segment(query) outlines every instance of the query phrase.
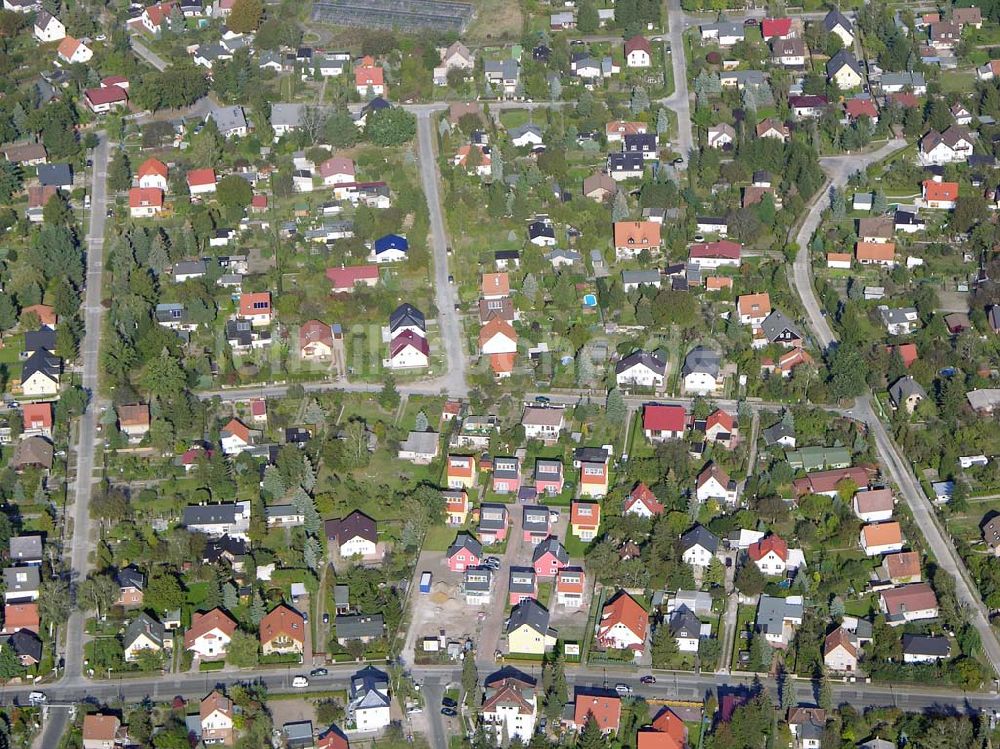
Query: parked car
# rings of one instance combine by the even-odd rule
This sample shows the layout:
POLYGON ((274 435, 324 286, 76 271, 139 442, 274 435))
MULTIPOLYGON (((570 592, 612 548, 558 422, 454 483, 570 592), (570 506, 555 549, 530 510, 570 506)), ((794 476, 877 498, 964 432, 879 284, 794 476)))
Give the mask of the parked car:
POLYGON ((328 669, 324 668, 317 668, 310 671, 310 676, 314 677, 327 676, 329 673, 328 669))
POLYGON ((631 694, 632 690, 630 686, 624 683, 620 683, 615 686, 615 691, 620 695, 626 695, 631 694))
POLYGON ((457 716, 457 712, 455 709, 448 707, 441 707, 441 714, 446 716, 453 717, 457 716))
POLYGON ((442 706, 450 708, 456 708, 458 704, 457 701, 452 698, 448 697, 443 697, 442 702, 442 706))
POLYGON ((292 681, 292 687, 297 688, 305 688, 309 686, 309 680, 304 676, 296 676, 292 681))

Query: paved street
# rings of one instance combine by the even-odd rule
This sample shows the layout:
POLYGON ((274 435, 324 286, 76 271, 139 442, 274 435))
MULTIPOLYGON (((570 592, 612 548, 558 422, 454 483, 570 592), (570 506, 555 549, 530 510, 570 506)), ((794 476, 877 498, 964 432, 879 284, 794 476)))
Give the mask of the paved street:
POLYGON ((793 280, 808 317, 810 325, 819 347, 825 350, 836 340, 831 328, 823 315, 813 287, 810 248, 812 238, 820 224, 823 212, 829 205, 829 188, 842 189, 852 173, 866 169, 871 164, 882 160, 906 145, 906 140, 894 139, 876 151, 866 154, 821 158, 821 164, 830 178, 824 189, 820 190, 810 206, 808 213, 795 237, 795 241, 799 249, 793 267, 793 280))
MULTIPOLYGON (((84 309, 85 333, 81 348, 82 384, 90 396, 90 403, 78 423, 76 453, 76 478, 73 490, 72 516, 74 525, 70 551, 70 573, 73 586, 85 577, 89 568, 88 556, 93 548, 90 532, 89 506, 94 482, 94 457, 99 435, 97 428, 97 416, 100 408, 98 387, 99 377, 99 346, 104 308, 102 304, 103 247, 108 199, 106 188, 106 172, 109 159, 109 145, 106 133, 98 132, 99 143, 93 152, 90 222, 86 239, 87 263, 84 309)), ((81 677, 83 664, 84 614, 74 609, 67 625, 65 660, 65 676, 71 680, 81 677)))
POLYGON ((680 0, 668 0, 669 37, 670 41, 674 83, 674 92, 661 102, 677 114, 678 130, 677 149, 686 163, 694 143, 693 139, 690 112, 690 102, 688 89, 684 39, 684 16, 680 6, 680 0))
POLYGON ((429 211, 434 265, 435 300, 440 337, 445 348, 447 374, 437 380, 442 390, 456 397, 466 397, 468 393, 466 374, 466 355, 464 347, 464 337, 456 308, 457 298, 454 285, 450 283, 447 250, 448 244, 441 204, 439 186, 440 177, 434 148, 435 134, 429 111, 423 110, 417 116, 417 135, 419 150, 419 163, 423 190, 429 211))
POLYGON ((135 34, 130 34, 129 38, 132 49, 136 54, 146 62, 161 72, 167 68, 169 63, 153 51, 135 34))

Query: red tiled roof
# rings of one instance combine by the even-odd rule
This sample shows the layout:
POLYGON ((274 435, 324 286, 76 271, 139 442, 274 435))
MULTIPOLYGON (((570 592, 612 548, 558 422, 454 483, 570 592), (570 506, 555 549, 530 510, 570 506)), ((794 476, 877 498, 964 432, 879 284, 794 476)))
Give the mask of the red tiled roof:
POLYGON ((162 208, 163 200, 163 191, 159 188, 144 188, 137 187, 129 189, 129 204, 130 208, 152 207, 158 207, 162 208))
POLYGON ((934 180, 926 180, 923 182, 924 196, 926 200, 952 201, 957 200, 958 194, 958 183, 954 182, 938 182, 934 180))
POLYGON ((51 403, 45 402, 40 403, 28 403, 24 404, 22 412, 22 420, 24 428, 28 429, 35 428, 51 428, 53 423, 52 416, 52 407, 51 403))
POLYGON ((621 714, 621 701, 619 697, 615 696, 583 694, 578 693, 575 698, 574 709, 574 722, 581 727, 586 723, 591 714, 602 731, 617 731, 619 727, 621 714))
POLYGON ((716 242, 692 244, 689 253, 691 258, 711 258, 740 259, 741 255, 741 244, 727 240, 722 240, 716 242))
POLYGON ((681 432, 685 431, 686 411, 684 406, 678 405, 649 404, 643 407, 643 426, 644 430, 681 432))
POLYGON ((216 175, 214 169, 210 168, 199 168, 190 170, 187 174, 187 181, 190 186, 200 186, 216 183, 216 175))
POLYGON ((379 268, 375 265, 364 265, 360 266, 350 266, 342 268, 329 268, 325 271, 327 279, 330 280, 334 290, 346 289, 350 289, 360 282, 373 279, 377 280, 379 276, 379 268))
POLYGON ((781 37, 786 36, 791 32, 792 18, 763 18, 761 24, 761 29, 762 37, 766 40, 775 37, 781 37))
POLYGON ((787 561, 788 557, 788 544, 776 534, 772 534, 749 546, 747 552, 751 560, 756 562, 763 558, 772 551, 776 553, 783 561, 787 561))
POLYGON ((245 293, 240 295, 239 310, 240 316, 251 316, 271 313, 271 296, 270 292, 258 292, 254 293, 245 293))
POLYGON ((259 626, 260 638, 262 643, 267 643, 279 636, 284 635, 296 642, 304 644, 304 623, 302 615, 283 604, 282 603, 262 618, 259 626))
POLYGON ((84 95, 92 107, 120 102, 127 102, 128 98, 127 92, 122 88, 116 85, 112 85, 96 88, 87 88, 84 95))
POLYGON ((230 637, 236 630, 236 622, 220 609, 216 608, 206 613, 193 613, 191 626, 185 633, 185 648, 193 647, 197 639, 216 629, 230 637))
POLYGON ((166 164, 155 158, 149 158, 141 164, 137 171, 137 177, 141 177, 153 174, 168 178, 169 170, 166 164))

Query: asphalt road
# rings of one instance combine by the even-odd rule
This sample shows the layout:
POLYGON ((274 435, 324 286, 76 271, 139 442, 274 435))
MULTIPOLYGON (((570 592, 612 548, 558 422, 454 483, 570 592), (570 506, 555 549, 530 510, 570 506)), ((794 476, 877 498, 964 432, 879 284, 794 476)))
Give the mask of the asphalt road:
POLYGON ((905 140, 894 139, 876 151, 866 154, 832 157, 821 159, 821 164, 830 178, 827 186, 817 194, 795 238, 799 250, 793 265, 793 280, 807 314, 810 325, 820 349, 826 350, 836 339, 829 324, 823 315, 813 287, 810 251, 810 243, 821 221, 823 211, 829 206, 829 188, 843 189, 851 174, 865 169, 871 164, 882 160, 907 145, 905 140))
MULTIPOLYGON (((155 701, 165 701, 177 696, 199 700, 215 688, 256 680, 266 685, 271 692, 307 694, 348 687, 351 675, 360 668, 356 663, 329 667, 330 674, 325 677, 310 677, 310 686, 304 689, 291 689, 290 678, 305 672, 305 668, 260 670, 236 675, 224 672, 176 674, 133 679, 91 682, 72 686, 55 685, 42 688, 51 703, 65 704, 87 700, 105 702, 121 699, 134 703, 148 697, 155 701)), ((633 669, 624 670, 593 668, 586 670, 567 665, 567 681, 571 687, 613 687, 620 683, 629 685, 637 695, 649 699, 702 700, 710 690, 727 692, 750 688, 756 678, 750 674, 727 674, 653 671, 658 682, 652 686, 639 683, 640 674, 633 669)), ((990 693, 967 693, 954 689, 941 689, 926 685, 899 686, 833 682, 831 686, 835 702, 869 706, 896 706, 909 711, 937 710, 951 712, 977 711, 981 709, 1000 709, 1000 697, 990 693)), ((461 664, 440 667, 415 667, 412 672, 417 681, 424 684, 425 710, 440 712, 440 699, 447 684, 461 681, 461 664)), ((0 694, 0 703, 24 702, 31 687, 5 689, 0 694)), ((759 682, 777 695, 777 683, 769 677, 759 677, 759 682)), ((538 664, 522 666, 522 670, 537 679, 540 675, 538 664)), ((808 680, 798 680, 799 692, 805 691, 808 680)), ((490 674, 480 667, 480 678, 490 674)), ((432 735, 439 736, 432 720, 432 735)), ((431 746, 447 746, 434 740, 431 746)))
POLYGON ((161 72, 169 66, 169 62, 165 60, 146 46, 145 43, 134 34, 129 35, 131 47, 136 54, 149 64, 161 72))
MULTIPOLYGON (((857 399, 853 412, 846 412, 867 422, 874 437, 881 462, 885 465, 910 509, 925 539, 939 563, 954 579, 958 599, 966 605, 969 616, 979 635, 982 647, 996 674, 1000 674, 1000 641, 989 623, 986 610, 951 540, 945 536, 938 525, 931 504, 914 475, 911 467, 887 432, 871 405, 871 396, 870 391, 857 399)), ((828 191, 824 190, 815 199, 796 237, 799 249, 793 268, 794 285, 806 311, 810 327, 817 342, 824 350, 836 344, 837 339, 821 311, 813 288, 809 244, 818 226, 827 203, 828 191)), ((842 188, 851 174, 885 158, 906 145, 905 140, 891 140, 877 151, 857 156, 822 158, 821 163, 830 176, 830 186, 842 188)))
POLYGON ((447 249, 448 245, 440 198, 439 184, 440 178, 435 152, 435 132, 429 111, 425 109, 417 114, 417 136, 419 152, 419 164, 423 189, 429 212, 434 265, 435 300, 440 337, 445 349, 447 373, 437 381, 439 386, 451 395, 458 397, 466 397, 468 393, 466 374, 466 356, 463 343, 464 337, 458 313, 455 308, 457 301, 454 284, 450 283, 447 249))
POLYGON ((693 140, 690 111, 690 102, 687 79, 684 38, 685 20, 680 5, 680 0, 668 0, 669 37, 670 41, 674 83, 674 92, 661 102, 677 114, 678 124, 677 148, 686 164, 693 146, 693 140))
MULTIPOLYGON (((70 572, 72 585, 85 578, 89 567, 88 555, 93 548, 91 541, 89 507, 94 481, 94 466, 95 446, 99 436, 97 429, 97 414, 100 407, 98 390, 100 337, 104 309, 102 303, 103 250, 107 207, 106 174, 110 150, 106 132, 97 132, 99 142, 92 155, 91 213, 86 241, 87 261, 84 313, 85 332, 81 348, 82 386, 90 396, 90 402, 78 424, 76 455, 76 478, 74 484, 72 514, 74 526, 70 549, 70 572)), ((75 608, 68 621, 65 660, 65 674, 70 680, 82 676, 84 614, 75 608)))

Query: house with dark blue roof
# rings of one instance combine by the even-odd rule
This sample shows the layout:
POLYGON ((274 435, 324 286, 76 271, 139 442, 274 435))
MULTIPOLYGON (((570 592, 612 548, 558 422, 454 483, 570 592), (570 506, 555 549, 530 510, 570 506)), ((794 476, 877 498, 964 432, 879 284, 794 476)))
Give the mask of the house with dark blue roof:
POLYGON ((378 239, 373 243, 372 252, 370 259, 377 263, 394 262, 404 261, 407 257, 409 247, 407 239, 403 236, 395 234, 388 234, 378 239))

